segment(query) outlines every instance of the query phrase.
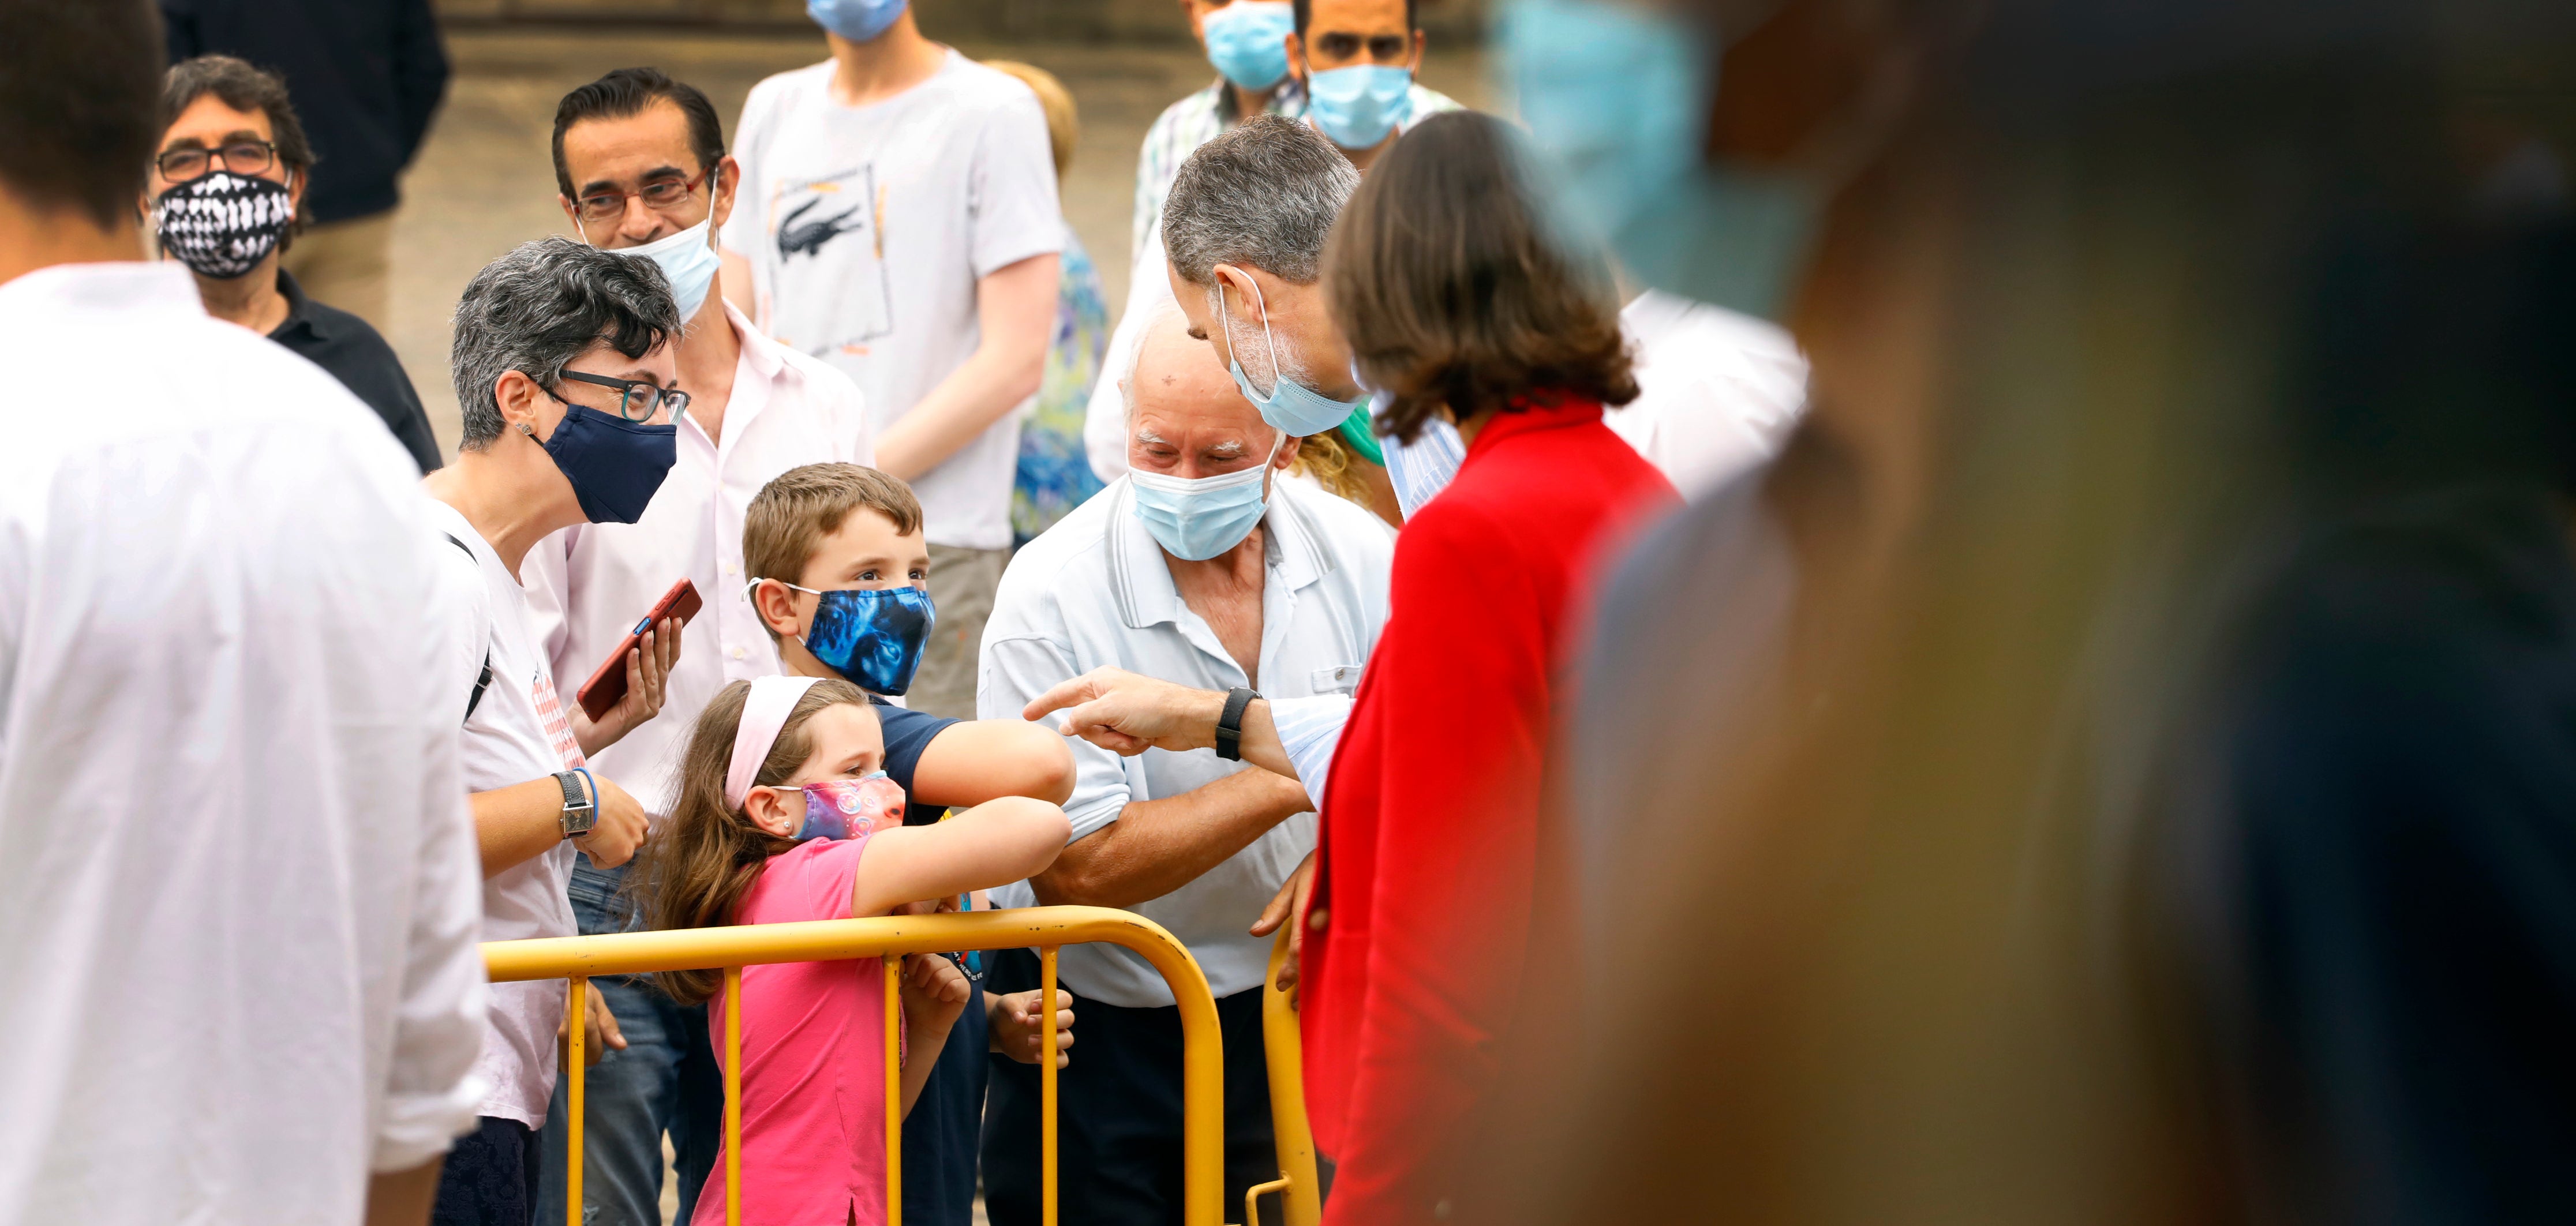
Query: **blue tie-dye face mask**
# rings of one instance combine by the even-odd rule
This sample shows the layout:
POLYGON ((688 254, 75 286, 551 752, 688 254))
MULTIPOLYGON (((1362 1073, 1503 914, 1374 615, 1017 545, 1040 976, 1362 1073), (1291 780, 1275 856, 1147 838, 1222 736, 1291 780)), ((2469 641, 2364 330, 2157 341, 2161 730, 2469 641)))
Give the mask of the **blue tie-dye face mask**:
POLYGON ((922 661, 925 645, 936 621, 935 607, 925 590, 910 586, 881 589, 846 589, 823 591, 783 584, 793 590, 818 596, 812 625, 799 642, 824 665, 869 693, 897 697, 907 693, 922 661))

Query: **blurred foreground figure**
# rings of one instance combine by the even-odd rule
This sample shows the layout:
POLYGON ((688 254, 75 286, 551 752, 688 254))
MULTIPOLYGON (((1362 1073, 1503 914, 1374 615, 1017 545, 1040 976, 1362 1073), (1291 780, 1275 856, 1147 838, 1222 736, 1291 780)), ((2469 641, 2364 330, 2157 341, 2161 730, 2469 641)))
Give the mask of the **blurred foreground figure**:
POLYGON ((13 156, 0 160, 0 335, 17 377, 0 424, 0 791, 0 1166, 0 1224, 421 1223, 449 1141, 473 1121, 484 987, 476 921, 480 890, 458 768, 457 693, 435 683, 451 643, 436 615, 436 571, 414 464, 375 418, 327 373, 254 333, 210 318, 185 267, 143 262, 135 208, 157 137, 158 33, 145 0, 0 0, 0 121, 17 135, 13 156))
POLYGON ((1469 1220, 1858 1222, 2503 1221, 2563 1219, 2576 1189, 2576 564, 2576 260, 2556 118, 2576 77, 2576 10, 2562 4, 1810 0, 1672 11, 1532 0, 1505 5, 1505 38, 1537 138, 1572 163, 1565 220, 1610 234, 1629 267, 1669 292, 1787 320, 1813 362, 1810 417, 1777 463, 1710 496, 1642 545, 1604 601, 1559 801, 1587 874, 1587 956, 1539 991, 1573 1031, 1530 1025, 1569 1080, 1494 1122, 1464 1183, 1490 1195, 1469 1220), (1591 101, 1616 85, 1630 100, 1613 126, 1591 101))

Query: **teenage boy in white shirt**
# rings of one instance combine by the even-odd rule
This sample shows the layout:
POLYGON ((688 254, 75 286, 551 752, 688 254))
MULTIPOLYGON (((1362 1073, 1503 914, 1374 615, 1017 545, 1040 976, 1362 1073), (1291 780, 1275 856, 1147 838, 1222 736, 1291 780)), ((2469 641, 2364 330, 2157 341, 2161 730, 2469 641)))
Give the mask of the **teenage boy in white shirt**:
POLYGON ((745 195, 721 231, 727 289, 780 342, 846 370, 865 394, 878 468, 911 484, 924 506, 932 563, 929 590, 941 616, 909 705, 941 715, 973 718, 976 650, 1012 540, 1009 511, 1018 447, 1018 410, 1038 391, 1055 321, 1062 229, 1052 157, 1042 109, 1027 85, 923 37, 903 0, 816 0, 808 8, 826 30, 830 60, 764 80, 751 92, 735 135, 745 195))
MULTIPOLYGON (((645 810, 586 760, 657 714, 681 635, 676 618, 647 629, 640 649, 626 652, 628 689, 622 699, 593 722, 558 684, 529 617, 522 570, 538 542, 574 524, 636 521, 674 463, 672 415, 687 410, 671 345, 682 325, 665 278, 651 263, 609 256, 564 238, 522 244, 470 281, 456 311, 452 369, 464 427, 456 461, 424 480, 433 521, 461 557, 449 566, 455 706, 463 719, 460 753, 484 870, 484 940, 573 936, 567 887, 576 847, 604 867, 627 861, 647 833, 645 810)), ((442 1176, 434 1220, 441 1226, 526 1226, 537 1194, 537 1130, 546 1120, 556 1077, 556 1037, 565 1015, 565 985, 552 980, 495 985, 484 1049, 476 1067, 488 1084, 478 1128, 458 1143, 442 1176)), ((593 995, 593 1024, 606 1020, 593 995)))

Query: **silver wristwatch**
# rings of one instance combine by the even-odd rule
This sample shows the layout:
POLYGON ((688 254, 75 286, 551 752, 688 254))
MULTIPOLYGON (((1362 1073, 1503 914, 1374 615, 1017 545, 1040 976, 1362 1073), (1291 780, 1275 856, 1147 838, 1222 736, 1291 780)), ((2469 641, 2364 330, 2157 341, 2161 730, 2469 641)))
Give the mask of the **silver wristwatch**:
POLYGON ((564 799, 559 821, 563 839, 569 839, 587 833, 597 824, 598 812, 596 800, 588 795, 583 785, 581 773, 577 771, 563 771, 553 776, 562 788, 564 799))

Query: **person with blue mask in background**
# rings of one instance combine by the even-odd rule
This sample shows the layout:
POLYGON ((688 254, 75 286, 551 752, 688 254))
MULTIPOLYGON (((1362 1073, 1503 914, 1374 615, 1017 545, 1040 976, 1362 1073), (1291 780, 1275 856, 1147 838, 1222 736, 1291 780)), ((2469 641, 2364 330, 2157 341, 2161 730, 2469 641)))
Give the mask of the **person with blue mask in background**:
MULTIPOLYGON (((675 718, 648 723, 596 758, 599 770, 637 782, 636 800, 657 820, 671 810, 673 783, 663 767, 681 751, 702 707, 730 681, 777 673, 779 657, 749 602, 723 597, 743 586, 742 527, 748 501, 771 478, 806 463, 873 460, 860 392, 847 374, 766 337, 719 292, 715 231, 732 214, 742 174, 728 153, 717 112, 702 91, 652 68, 624 68, 574 89, 557 104, 552 141, 554 169, 566 229, 595 248, 656 267, 669 284, 685 327, 671 347, 690 404, 676 418, 672 469, 636 523, 579 525, 538 542, 522 565, 532 628, 557 677, 586 678, 673 582, 688 577, 706 604, 690 630, 695 649, 673 664, 664 699, 675 718)), ((603 1062, 589 1084, 584 1195, 596 1226, 659 1222, 665 1132, 674 1148, 682 1213, 692 1205, 716 1152, 721 1096, 702 1006, 682 1007, 648 982, 602 978, 597 993, 616 1017, 628 1045, 603 1062)), ((627 872, 576 858, 569 885, 575 916, 584 934, 624 931, 632 918, 617 903, 627 872)), ((558 1122, 547 1127, 539 1218, 562 1220, 564 1129, 558 1122)))
POLYGON ((1776 319, 1786 269, 1804 244, 1798 189, 1738 171, 1724 178, 1697 166, 1712 89, 1700 57, 1701 41, 1686 19, 1665 11, 1567 0, 1511 0, 1496 7, 1495 85, 1525 122, 1562 192, 1557 220, 1583 242, 1608 241, 1619 253, 1624 274, 1622 323, 1636 351, 1639 398, 1605 420, 1689 496, 1712 488, 1774 455, 1804 413, 1807 364, 1794 338, 1776 319))
POLYGON ((908 699, 918 709, 961 718, 974 709, 975 643, 1014 540, 1012 511, 1024 406, 1042 390, 1056 327, 1064 228, 1047 120, 1031 87, 927 37, 905 0, 808 0, 807 14, 820 28, 829 58, 768 77, 750 91, 733 137, 744 191, 719 234, 726 292, 772 339, 842 370, 863 392, 878 468, 910 484, 922 502, 934 565, 929 583, 942 618, 908 699))
POLYGON ((1199 146, 1249 116, 1267 113, 1301 115, 1304 94, 1291 74, 1286 49, 1293 19, 1289 0, 1180 0, 1182 8, 1217 75, 1214 81, 1167 106, 1148 129, 1139 154, 1131 232, 1131 259, 1143 264, 1153 246, 1165 198, 1182 162, 1199 146))
MULTIPOLYGON (((1019 551, 1007 572, 983 645, 978 714, 988 720, 1021 720, 1032 700, 1099 669, 1171 678, 1195 691, 1239 695, 1238 717, 1257 694, 1346 706, 1388 615, 1392 541, 1365 509, 1285 475, 1303 441, 1271 424, 1242 397, 1225 365, 1176 312, 1159 316, 1118 381, 1128 408, 1130 471, 1019 551)), ((1077 904, 1130 908, 1162 924, 1190 948, 1215 995, 1225 1054, 1225 1194, 1229 1204, 1278 1173, 1262 1052, 1261 992, 1269 945, 1246 928, 1314 844, 1315 817, 1302 784, 1217 748, 1125 758, 1082 741, 1068 741, 1075 758, 1071 841, 1050 868, 1025 886, 995 892, 997 905, 1077 904)), ((1060 954, 1059 977, 1080 1001, 1081 1041, 1059 1087, 1060 1161, 1086 1178, 1065 1181, 1060 1220, 1068 1226, 1179 1226, 1179 1012, 1163 982, 1131 957, 1102 946, 1072 946, 1060 954)), ((1036 1069, 994 1061, 983 1164, 987 1209, 994 1226, 1040 1223, 1040 1094, 1036 1069)), ((1021 952, 995 962, 993 991, 1035 986, 1037 961, 1021 952)))
POLYGON ((1430 115, 1463 108, 1456 101, 1417 82, 1427 39, 1417 20, 1417 0, 1294 0, 1294 27, 1288 45, 1290 70, 1307 98, 1303 116, 1363 172, 1403 132, 1430 115))

